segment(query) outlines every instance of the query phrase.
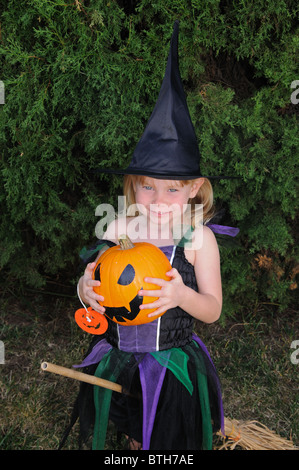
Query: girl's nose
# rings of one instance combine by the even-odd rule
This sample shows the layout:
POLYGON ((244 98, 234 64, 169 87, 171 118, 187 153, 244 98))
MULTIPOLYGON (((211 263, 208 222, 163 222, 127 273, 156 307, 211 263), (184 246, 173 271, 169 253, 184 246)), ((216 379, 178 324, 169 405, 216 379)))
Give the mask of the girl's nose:
POLYGON ((162 205, 164 204, 165 206, 165 198, 163 198, 163 196, 162 192, 158 191, 155 191, 154 198, 153 196, 153 200, 152 202, 157 205, 162 205))

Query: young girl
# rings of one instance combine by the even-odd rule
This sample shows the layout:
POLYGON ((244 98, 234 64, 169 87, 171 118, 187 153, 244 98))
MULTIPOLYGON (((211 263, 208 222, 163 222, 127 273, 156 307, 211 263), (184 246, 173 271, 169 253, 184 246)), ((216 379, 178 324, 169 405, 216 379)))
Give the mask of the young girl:
MULTIPOLYGON (((213 213, 213 196, 210 181, 200 172, 198 143, 190 117, 178 68, 177 44, 179 23, 175 22, 165 75, 157 102, 146 128, 135 150, 129 167, 124 170, 102 170, 125 175, 124 192, 132 212, 112 222, 101 240, 97 242, 98 257, 101 251, 118 243, 118 237, 125 233, 134 242, 147 241, 159 247, 169 259, 172 268, 166 273, 170 280, 144 278, 158 289, 139 290, 139 295, 157 298, 145 307, 155 309, 150 323, 134 326, 119 325, 108 318, 108 329, 104 335, 95 337, 82 364, 85 372, 121 384, 125 393, 119 393, 103 388, 82 384, 76 405, 74 416, 79 415, 83 440, 93 431, 93 449, 104 449, 108 420, 114 422, 118 431, 127 436, 132 448, 159 450, 184 450, 211 449, 213 432, 223 428, 223 414, 220 385, 217 373, 205 346, 193 331, 195 320, 210 323, 217 321, 221 313, 222 301, 219 253, 214 234, 206 224, 213 213), (203 207, 202 219, 196 213, 203 207)), ((92 280, 92 273, 95 263, 88 264, 78 284, 78 293, 81 301, 102 314, 106 309, 98 303, 105 299, 94 292, 94 287, 100 285, 100 281, 92 280)))
MULTIPOLYGON (((193 333, 194 319, 210 324, 220 317, 222 301, 219 254, 214 234, 207 226, 192 227, 192 244, 187 238, 176 246, 172 236, 175 223, 180 222, 185 208, 195 200, 203 202, 203 215, 205 221, 212 211, 212 190, 210 182, 204 178, 189 180, 166 180, 137 176, 126 176, 125 194, 141 211, 138 216, 118 219, 111 224, 98 246, 107 243, 106 247, 118 244, 118 237, 126 233, 133 242, 147 241, 159 247, 171 260, 172 268, 167 274, 171 281, 147 277, 146 281, 157 285, 160 290, 140 291, 139 295, 159 297, 146 308, 156 308, 152 317, 166 311, 164 315, 150 323, 135 327, 118 325, 110 321, 105 337, 97 338, 91 352, 81 366, 87 366, 87 371, 118 382, 129 392, 130 396, 97 388, 95 395, 95 412, 96 416, 93 448, 103 448, 108 417, 116 424, 118 430, 128 436, 131 448, 138 448, 158 450, 182 450, 211 449, 213 432, 220 429, 223 417, 219 381, 211 360, 203 344, 193 333), (155 234, 154 238, 146 237, 150 232, 155 234), (137 235, 135 229, 137 222, 139 229, 137 235), (184 242, 192 246, 184 248, 184 242)), ((78 290, 82 301, 101 313, 106 311, 98 302, 105 300, 92 289, 101 283, 92 279, 95 261, 87 265, 84 275, 79 280, 78 290)), ((83 431, 94 425, 92 411, 86 415, 86 411, 93 408, 91 396, 87 391, 88 386, 84 385, 80 396, 83 431)))

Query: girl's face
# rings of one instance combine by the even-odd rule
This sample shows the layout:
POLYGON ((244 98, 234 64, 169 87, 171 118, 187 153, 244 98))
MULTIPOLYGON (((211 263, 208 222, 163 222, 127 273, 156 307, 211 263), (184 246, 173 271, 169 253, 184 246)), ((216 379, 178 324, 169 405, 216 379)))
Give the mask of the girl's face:
POLYGON ((182 181, 156 179, 148 177, 143 177, 134 183, 135 197, 136 203, 140 212, 150 218, 151 221, 158 224, 168 223, 169 221, 174 222, 175 219, 180 218, 187 207, 188 201, 196 195, 200 187, 204 183, 204 178, 200 178, 186 184, 182 184, 182 181))

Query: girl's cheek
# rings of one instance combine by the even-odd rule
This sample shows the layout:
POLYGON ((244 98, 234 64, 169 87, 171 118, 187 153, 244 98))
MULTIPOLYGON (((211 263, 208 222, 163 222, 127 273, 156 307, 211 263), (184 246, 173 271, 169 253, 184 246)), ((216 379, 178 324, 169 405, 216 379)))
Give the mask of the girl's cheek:
POLYGON ((137 208, 139 213, 143 215, 147 215, 147 210, 144 204, 140 203, 137 203, 137 208))

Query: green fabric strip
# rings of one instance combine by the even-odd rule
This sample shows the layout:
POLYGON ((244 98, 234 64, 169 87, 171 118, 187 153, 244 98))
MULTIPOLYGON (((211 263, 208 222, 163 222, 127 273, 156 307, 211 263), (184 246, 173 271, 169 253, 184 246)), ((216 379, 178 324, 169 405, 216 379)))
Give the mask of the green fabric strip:
MULTIPOLYGON (((199 398, 200 402, 202 419, 202 436, 203 434, 202 446, 203 450, 212 450, 212 445, 213 435, 211 413, 207 379, 207 375, 201 372, 205 368, 204 363, 202 358, 193 351, 191 347, 189 348, 190 354, 194 357, 196 364, 197 378, 199 398)), ((197 348, 199 346, 196 344, 197 348)))
POLYGON ((168 350, 152 352, 151 354, 157 361, 160 365, 169 369, 175 376, 186 388, 191 396, 193 392, 193 385, 189 377, 188 368, 187 369, 188 355, 180 348, 172 348, 168 350))
POLYGON ((85 247, 83 247, 79 254, 80 258, 84 260, 88 259, 88 258, 97 253, 106 245, 105 243, 101 243, 98 245, 93 249, 89 249, 85 247))
POLYGON ((179 247, 183 247, 192 240, 192 234, 194 230, 192 226, 190 226, 183 237, 182 238, 179 242, 178 245, 179 247))
MULTIPOLYGON (((110 406, 112 394, 112 390, 94 385, 94 392, 95 416, 94 436, 93 437, 92 450, 103 450, 104 448, 106 438, 110 406)), ((119 355, 119 360, 115 362, 115 367, 111 369, 111 365, 112 349, 103 358, 96 369, 95 376, 111 381, 115 383, 125 363, 128 359, 128 355, 119 355)))

